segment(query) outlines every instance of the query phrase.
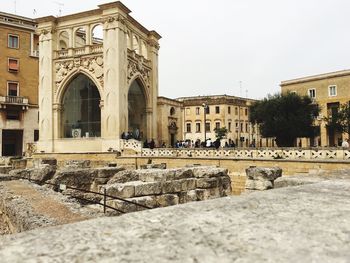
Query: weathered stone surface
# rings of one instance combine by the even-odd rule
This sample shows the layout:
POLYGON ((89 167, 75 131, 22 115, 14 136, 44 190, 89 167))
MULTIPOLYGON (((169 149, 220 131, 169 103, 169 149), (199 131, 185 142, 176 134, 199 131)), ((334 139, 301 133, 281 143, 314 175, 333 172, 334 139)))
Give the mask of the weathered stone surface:
POLYGON ((43 166, 41 165, 49 165, 56 166, 57 164, 57 159, 53 158, 36 158, 38 159, 34 159, 33 162, 34 168, 39 168, 43 166))
POLYGON ((196 190, 191 190, 189 191, 185 191, 178 193, 179 199, 179 203, 182 204, 186 203, 191 202, 197 201, 197 195, 196 190))
POLYGON ((150 164, 140 165, 140 169, 166 169, 166 163, 162 163, 158 164, 150 164))
POLYGON ((157 206, 162 207, 170 206, 179 204, 179 199, 178 195, 174 194, 162 194, 164 195, 159 195, 155 197, 157 206))
POLYGON ((160 182, 148 182, 136 181, 133 183, 135 187, 135 196, 138 197, 136 196, 155 195, 160 194, 162 191, 162 183, 160 182))
POLYGON ((135 185, 132 183, 116 183, 112 184, 109 184, 103 187, 108 195, 114 196, 122 198, 130 198, 135 196, 135 185))
POLYGON ((0 174, 9 174, 10 171, 13 170, 12 166, 0 166, 0 174))
POLYGON ((25 169, 27 165, 27 160, 25 159, 20 158, 18 159, 12 159, 11 161, 13 170, 14 169, 25 169))
POLYGON ((134 170, 125 170, 117 173, 109 180, 107 184, 122 183, 128 182, 131 181, 135 181, 139 180, 139 173, 134 170))
POLYGON ((119 217, 105 217, 72 224, 40 229, 0 238, 0 257, 2 263, 23 262, 130 262, 257 262, 348 262, 350 257, 349 242, 350 181, 339 180, 271 190, 272 191, 255 192, 248 195, 229 197, 169 207, 165 209, 156 209, 127 214, 119 217))
POLYGON ((222 189, 222 196, 227 196, 231 195, 232 191, 232 189, 231 180, 229 176, 222 176, 221 178, 220 176, 220 181, 222 189))
POLYGON ((139 175, 139 179, 144 182, 163 182, 168 180, 172 180, 174 177, 174 172, 173 170, 157 169, 144 169, 142 170, 137 170, 137 171, 139 175))
MULTIPOLYGON (((106 204, 117 209, 125 213, 146 210, 147 208, 123 201, 119 200, 109 200, 106 204)), ((127 198, 126 200, 134 202, 138 204, 144 205, 148 207, 153 208, 157 206, 157 204, 155 196, 143 196, 141 197, 127 198)))
POLYGON ((71 168, 65 168, 57 171, 54 176, 50 181, 50 183, 57 184, 65 184, 69 186, 81 189, 90 190, 90 188, 94 180, 97 176, 97 172, 98 173, 96 169, 91 169, 87 168, 83 169, 76 169, 69 167, 71 168))
POLYGON ((224 168, 218 168, 214 166, 201 166, 197 167, 190 168, 193 172, 193 173, 196 178, 207 177, 217 177, 224 176, 228 174, 228 170, 224 168))
POLYGON ((220 192, 219 188, 210 188, 206 189, 196 189, 197 199, 197 200, 201 201, 205 200, 212 199, 220 197, 220 192))
POLYGON ((260 180, 274 180, 277 178, 282 176, 282 169, 278 167, 271 167, 273 168, 267 167, 250 167, 246 169, 246 173, 247 179, 260 180))
POLYGON ((251 190, 265 190, 272 189, 273 187, 273 183, 271 181, 267 180, 246 180, 246 184, 245 188, 251 190))
POLYGON ((117 173, 121 171, 123 171, 126 169, 122 166, 117 166, 119 167, 109 167, 95 168, 97 171, 97 177, 102 178, 110 178, 114 176, 117 173))
POLYGON ((29 169, 15 169, 10 171, 9 174, 11 176, 15 178, 22 178, 29 179, 31 173, 33 169, 31 168, 27 168, 29 169))
POLYGON ((74 168, 89 168, 90 166, 90 160, 69 160, 65 162, 65 166, 67 167, 74 168))
POLYGON ((215 178, 198 178, 197 181, 197 188, 211 188, 218 187, 220 180, 220 178, 213 177, 215 178))
POLYGON ((187 191, 192 190, 196 188, 196 180, 192 178, 188 179, 185 179, 169 181, 163 182, 162 188, 162 192, 165 193, 175 193, 183 191, 187 191))

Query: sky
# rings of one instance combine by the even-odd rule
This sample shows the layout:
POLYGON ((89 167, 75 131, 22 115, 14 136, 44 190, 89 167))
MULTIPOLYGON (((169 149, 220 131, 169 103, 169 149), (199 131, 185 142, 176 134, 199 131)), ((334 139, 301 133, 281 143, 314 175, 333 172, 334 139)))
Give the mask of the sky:
MULTIPOLYGON (((149 30, 155 30, 161 35, 159 57, 159 95, 174 98, 188 96, 218 95, 223 94, 259 99, 280 91, 280 81, 339 70, 350 69, 350 34, 348 29, 350 24, 350 0, 194 0, 124 0, 123 3, 132 11, 131 15, 149 30)), ((0 0, 0 10, 32 18, 53 15, 65 15, 97 8, 98 4, 109 2, 109 0, 59 0, 55 1, 47 0, 0 0)))

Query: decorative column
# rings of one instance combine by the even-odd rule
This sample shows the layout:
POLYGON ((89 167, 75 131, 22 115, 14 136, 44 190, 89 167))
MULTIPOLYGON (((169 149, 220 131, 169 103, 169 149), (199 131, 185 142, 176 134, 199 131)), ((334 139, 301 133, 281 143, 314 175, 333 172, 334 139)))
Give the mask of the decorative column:
POLYGON ((38 152, 44 151, 45 152, 54 152, 53 143, 53 139, 54 135, 53 128, 53 111, 52 107, 53 103, 53 90, 54 86, 52 72, 52 65, 54 48, 56 44, 53 21, 49 21, 38 28, 38 33, 40 34, 39 41, 39 47, 40 51, 39 56, 39 121, 40 139, 38 143, 38 152))
POLYGON ((161 37, 159 34, 154 31, 151 31, 149 37, 149 45, 150 49, 149 51, 150 55, 149 58, 151 61, 151 65, 152 69, 151 73, 150 98, 150 106, 152 107, 153 111, 150 122, 151 122, 151 127, 149 135, 148 133, 149 138, 154 138, 156 141, 158 137, 157 134, 157 101, 159 92, 158 81, 158 56, 159 46, 158 41, 161 37))
POLYGON ((127 67, 126 48, 126 30, 124 16, 118 12, 116 13, 106 15, 104 25, 104 42, 103 46, 104 52, 104 93, 101 97, 104 102, 104 106, 101 110, 102 132, 102 150, 107 152, 108 148, 119 149, 119 139, 121 132, 121 121, 126 113, 127 115, 127 96, 126 71, 127 67))

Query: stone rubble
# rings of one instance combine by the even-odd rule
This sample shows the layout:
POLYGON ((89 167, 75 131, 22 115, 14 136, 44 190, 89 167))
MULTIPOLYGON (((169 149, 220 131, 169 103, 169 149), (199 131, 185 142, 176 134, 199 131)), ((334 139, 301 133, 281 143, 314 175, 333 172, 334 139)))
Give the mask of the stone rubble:
POLYGON ((273 168, 265 167, 258 167, 252 166, 246 169, 246 171, 247 181, 246 179, 246 184, 245 188, 249 190, 265 190, 274 188, 274 182, 277 178, 282 176, 282 169, 278 167, 271 167, 273 168))

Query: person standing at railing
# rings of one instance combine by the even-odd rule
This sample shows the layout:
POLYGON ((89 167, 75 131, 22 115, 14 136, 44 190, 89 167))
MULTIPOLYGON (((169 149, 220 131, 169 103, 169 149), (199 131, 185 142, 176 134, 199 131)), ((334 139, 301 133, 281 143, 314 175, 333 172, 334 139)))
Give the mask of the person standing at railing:
POLYGON ((342 143, 341 147, 345 148, 349 148, 349 139, 345 139, 342 143))

